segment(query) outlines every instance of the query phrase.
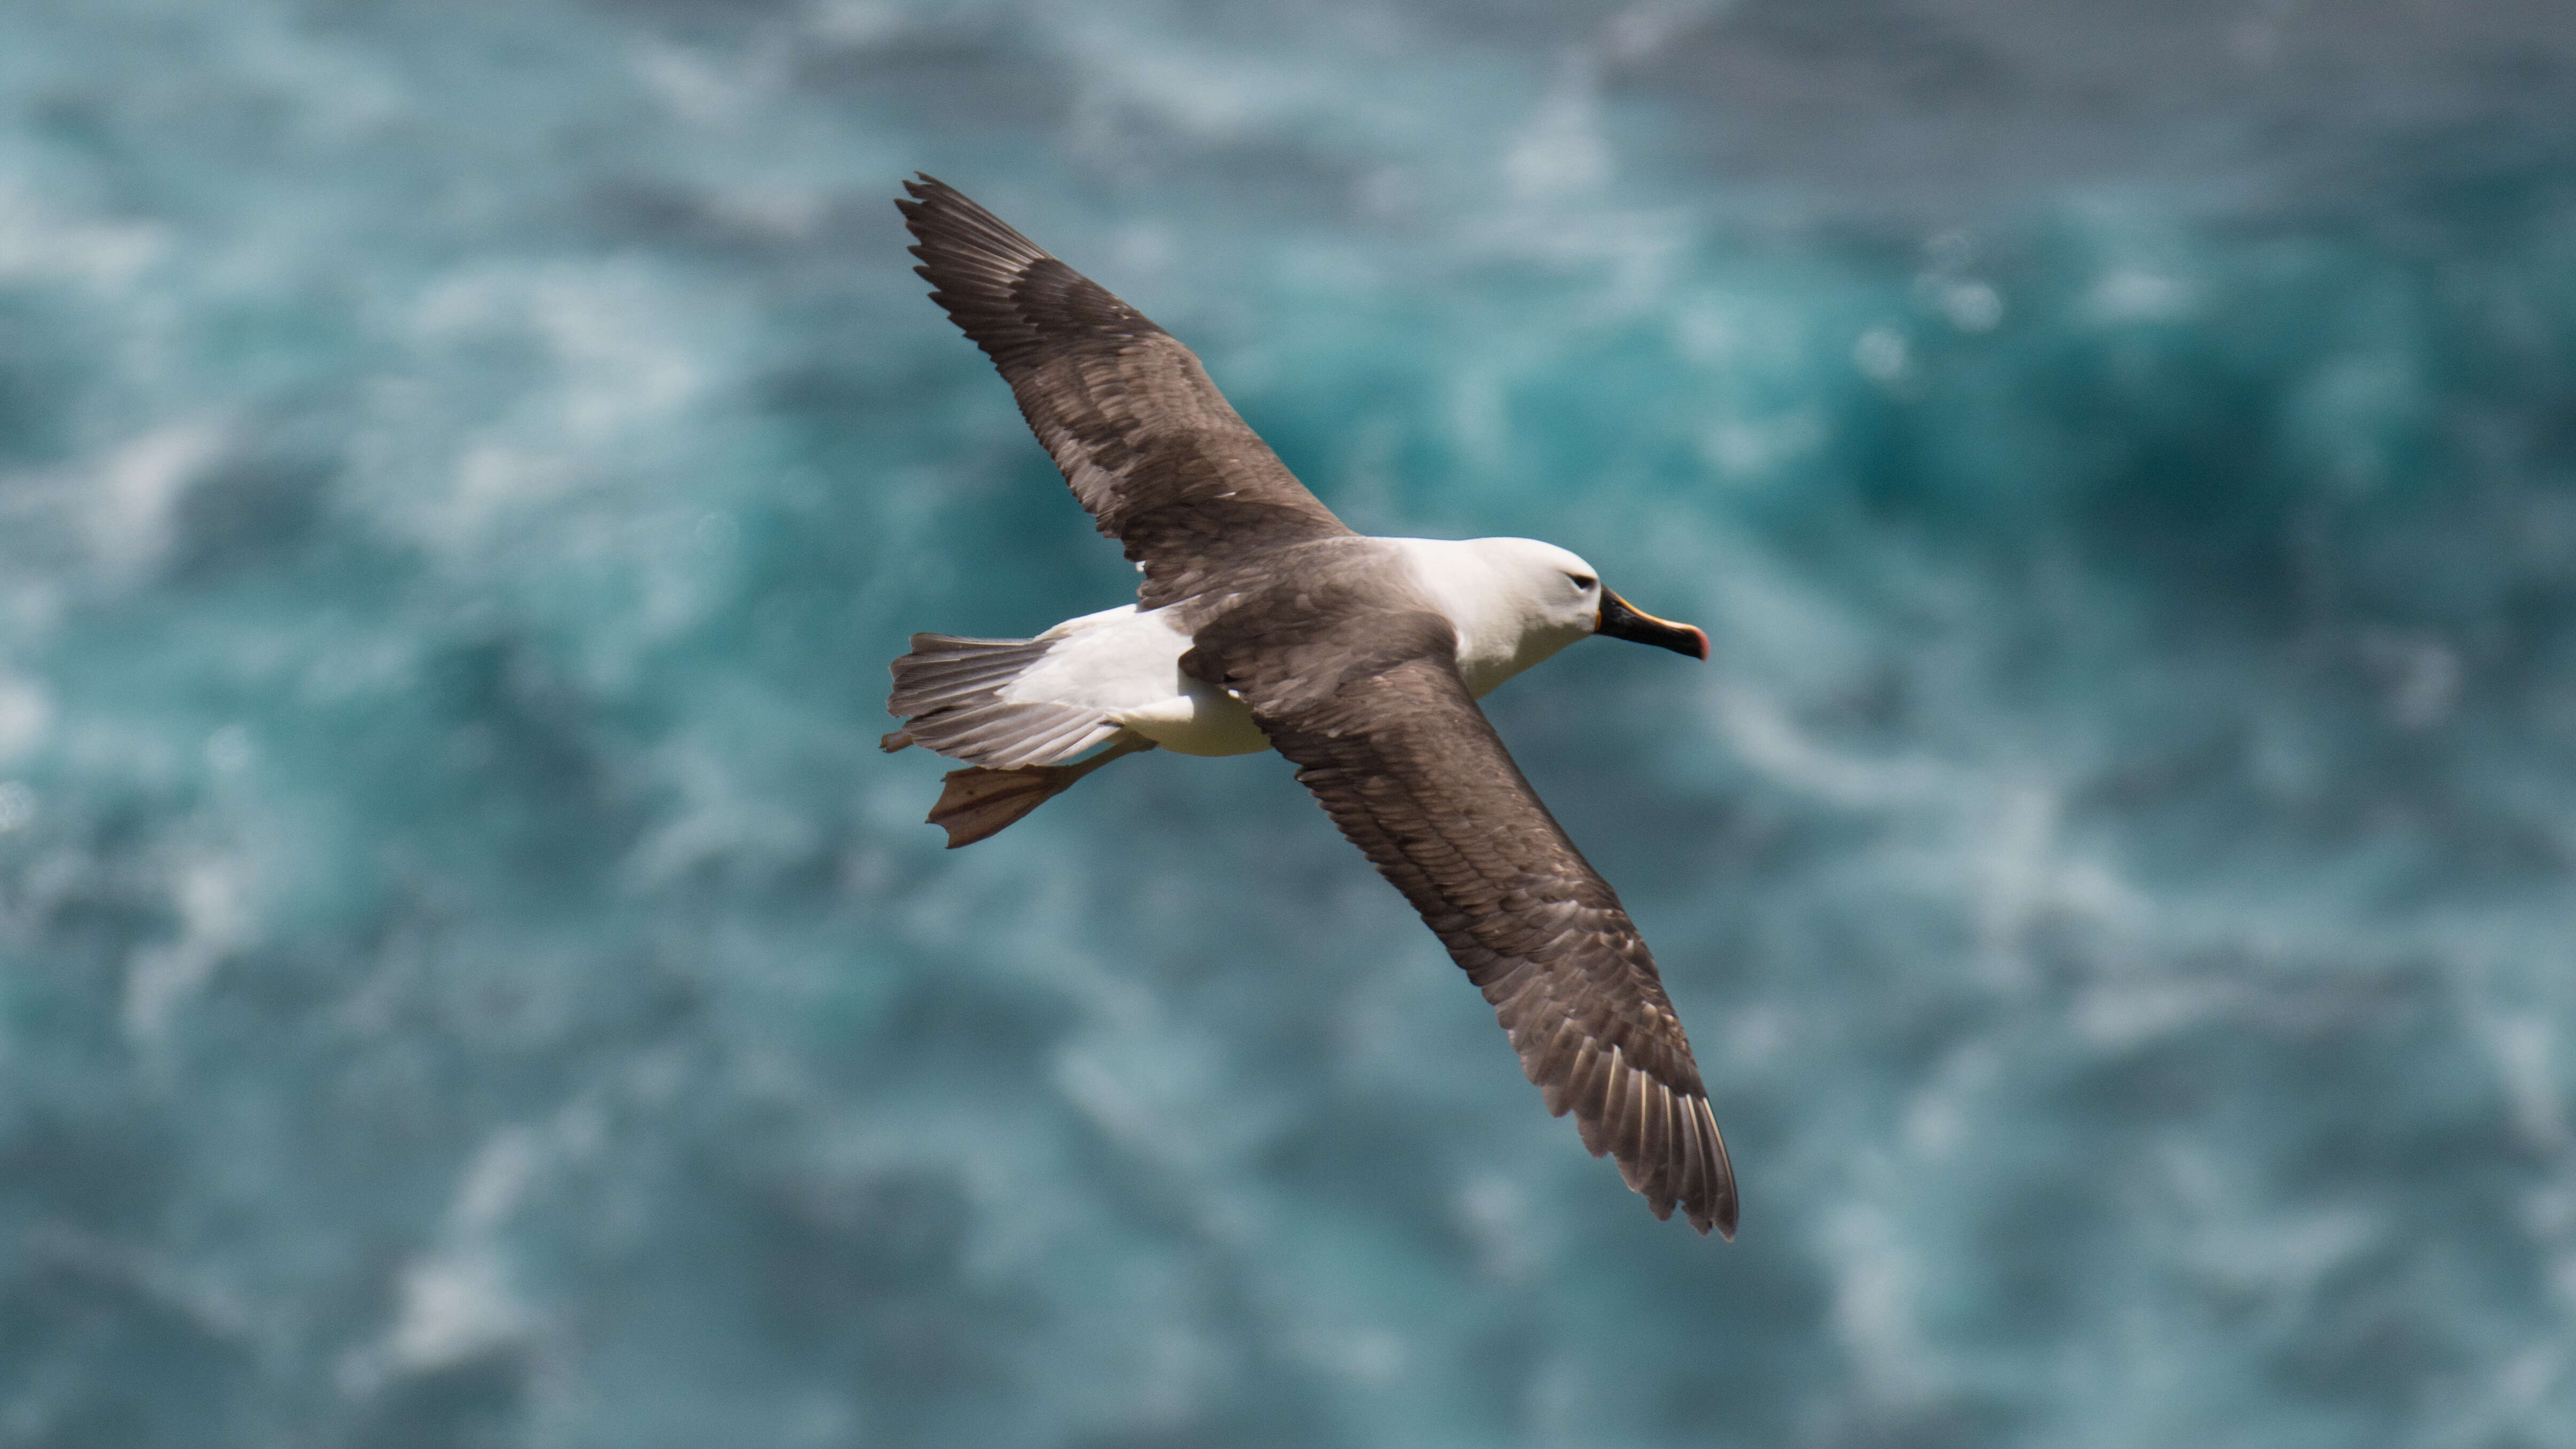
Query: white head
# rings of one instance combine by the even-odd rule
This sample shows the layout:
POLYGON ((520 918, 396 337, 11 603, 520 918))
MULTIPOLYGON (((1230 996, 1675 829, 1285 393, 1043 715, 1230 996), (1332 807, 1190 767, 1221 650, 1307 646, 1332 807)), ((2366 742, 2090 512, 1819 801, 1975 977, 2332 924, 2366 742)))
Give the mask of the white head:
POLYGON ((1466 542, 1483 571, 1494 602, 1526 646, 1544 643, 1540 659, 1596 630, 1602 590, 1597 571, 1574 552, 1545 542, 1518 538, 1485 538, 1466 542))
POLYGON ((1601 584, 1597 571, 1572 551, 1539 541, 1515 538, 1489 538, 1457 542, 1406 540, 1424 585, 1459 632, 1461 669, 1477 697, 1584 636, 1599 633, 1653 643, 1705 659, 1706 637, 1697 629, 1642 615, 1601 584))

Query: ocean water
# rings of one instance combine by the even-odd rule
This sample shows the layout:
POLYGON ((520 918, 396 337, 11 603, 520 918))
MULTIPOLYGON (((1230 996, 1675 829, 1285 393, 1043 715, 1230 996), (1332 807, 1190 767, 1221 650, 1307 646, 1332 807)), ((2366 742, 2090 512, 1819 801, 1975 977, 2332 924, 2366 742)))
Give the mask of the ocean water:
POLYGON ((2576 1432, 2576 36, 2557 7, 1753 0, 1605 8, 1434 0, 1193 5, 718 0, 17 0, 0 10, 0 1446, 2172 1446, 2549 1446, 2576 1432), (987 845, 939 850, 936 761, 877 753, 887 661, 914 629, 1017 635, 1126 598, 1133 576, 1072 503, 979 354, 924 300, 889 199, 914 167, 952 180, 1180 335, 1318 494, 1367 532, 1540 535, 1582 551, 1639 606, 1706 626, 1714 661, 1586 644, 1489 701, 1519 760, 1643 925, 1698 1048, 1747 1193, 1736 1244, 1656 1222, 1528 1088, 1476 993, 1272 758, 1126 760, 987 845))

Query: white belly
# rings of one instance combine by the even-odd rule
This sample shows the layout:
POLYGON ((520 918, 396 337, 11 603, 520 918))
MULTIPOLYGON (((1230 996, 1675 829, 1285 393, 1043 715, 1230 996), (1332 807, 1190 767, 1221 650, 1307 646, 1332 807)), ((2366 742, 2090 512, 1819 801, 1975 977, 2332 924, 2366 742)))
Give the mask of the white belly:
POLYGON ((1038 637, 1055 642, 1046 655, 999 692, 1010 702, 1049 702, 1096 709, 1128 729, 1178 753, 1205 756, 1236 755, 1269 749, 1269 743, 1240 701, 1181 673, 1177 663, 1193 642, 1163 617, 1164 611, 1140 612, 1132 604, 1063 622, 1038 637))

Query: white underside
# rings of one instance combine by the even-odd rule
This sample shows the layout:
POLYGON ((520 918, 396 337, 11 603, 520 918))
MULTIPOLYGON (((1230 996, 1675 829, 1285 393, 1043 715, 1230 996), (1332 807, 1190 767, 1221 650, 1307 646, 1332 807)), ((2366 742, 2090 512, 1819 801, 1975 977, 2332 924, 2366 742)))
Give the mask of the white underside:
POLYGON ((1193 642, 1165 617, 1166 611, 1142 612, 1128 605, 1065 621, 1038 637, 1055 642, 1044 657, 999 691, 999 698, 1014 703, 1046 702, 1093 709, 1158 745, 1183 755, 1220 756, 1259 752, 1270 745, 1241 701, 1181 673, 1177 663, 1193 642))

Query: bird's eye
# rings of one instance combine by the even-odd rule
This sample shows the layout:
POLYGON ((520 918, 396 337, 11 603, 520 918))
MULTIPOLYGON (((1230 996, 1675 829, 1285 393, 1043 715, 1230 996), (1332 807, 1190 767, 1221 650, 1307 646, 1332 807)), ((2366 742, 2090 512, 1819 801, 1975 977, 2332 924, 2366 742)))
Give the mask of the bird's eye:
POLYGON ((1567 578, 1578 590, 1587 591, 1594 587, 1597 583, 1597 579, 1593 576, 1577 574, 1567 574, 1567 578))

